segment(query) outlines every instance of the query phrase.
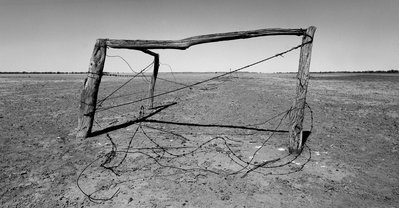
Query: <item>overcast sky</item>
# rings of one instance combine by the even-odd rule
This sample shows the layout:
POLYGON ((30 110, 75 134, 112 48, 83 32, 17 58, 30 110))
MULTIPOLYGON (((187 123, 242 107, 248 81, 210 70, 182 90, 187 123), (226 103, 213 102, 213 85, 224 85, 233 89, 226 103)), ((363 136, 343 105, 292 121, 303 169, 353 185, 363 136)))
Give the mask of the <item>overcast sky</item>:
MULTIPOLYGON (((0 50, 0 71, 86 71, 96 38, 133 39, 180 39, 203 34, 267 28, 306 28, 313 25, 317 27, 313 48, 311 71, 352 70, 378 70, 399 69, 399 0, 277 0, 273 1, 257 0, 113 0, 0 0, 0 36, 2 42, 0 50)), ((192 47, 185 51, 165 50, 155 50, 160 53, 161 63, 170 65, 173 71, 227 71, 275 54, 301 43, 301 37, 266 37, 207 44, 192 47)), ((248 70, 258 72, 297 71, 299 50, 298 51, 248 70)), ((122 55, 136 71, 151 62, 151 57, 140 52, 110 49, 107 55, 122 55)), ((109 57, 106 61, 105 71, 130 71, 121 59, 109 57)), ((161 65, 161 71, 171 71, 167 65, 161 65)))

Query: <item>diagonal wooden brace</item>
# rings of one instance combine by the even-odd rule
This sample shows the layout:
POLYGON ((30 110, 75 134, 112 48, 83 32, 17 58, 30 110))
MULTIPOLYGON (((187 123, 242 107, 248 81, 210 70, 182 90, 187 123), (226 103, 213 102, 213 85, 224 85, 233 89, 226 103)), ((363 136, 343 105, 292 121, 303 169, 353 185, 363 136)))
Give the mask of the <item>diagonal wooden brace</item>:
POLYGON ((149 108, 153 108, 155 87, 157 77, 159 69, 159 64, 160 66, 159 59, 159 54, 153 52, 149 50, 141 50, 145 53, 150 55, 154 57, 154 69, 152 75, 150 84, 149 89, 149 98, 150 96, 149 104, 149 108))

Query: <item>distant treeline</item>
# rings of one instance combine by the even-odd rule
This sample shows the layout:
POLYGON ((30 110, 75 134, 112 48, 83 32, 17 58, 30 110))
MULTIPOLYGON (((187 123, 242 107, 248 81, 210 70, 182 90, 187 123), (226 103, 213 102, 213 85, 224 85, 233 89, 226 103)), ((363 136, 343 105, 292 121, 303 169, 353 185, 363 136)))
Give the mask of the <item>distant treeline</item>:
MULTIPOLYGON (((379 70, 371 71, 373 70, 367 71, 323 71, 317 72, 311 71, 311 73, 327 74, 330 73, 399 73, 399 70, 396 70, 393 69, 389 70, 379 70)), ((0 74, 86 74, 87 72, 36 72, 31 72, 23 71, 21 72, 0 72, 0 74)), ((103 74, 107 76, 131 76, 131 74, 129 73, 118 72, 114 73, 104 72, 103 74)), ((194 73, 226 73, 224 72, 172 72, 177 74, 194 73)), ((285 74, 298 73, 296 72, 276 72, 274 73, 281 74, 285 74)), ((244 71, 240 72, 235 72, 238 73, 259 73, 257 72, 253 72, 244 71)))
POLYGON ((369 71, 331 71, 321 72, 323 71, 319 72, 310 72, 313 73, 322 73, 320 74, 327 73, 399 73, 399 70, 396 70, 392 69, 390 70, 379 70, 371 71, 373 70, 369 71))
MULTIPOLYGON (((367 71, 323 71, 317 72, 311 71, 311 73, 323 74, 334 73, 399 73, 399 70, 396 70, 393 69, 389 70, 379 70, 371 71, 373 70, 367 71)), ((277 74, 281 74, 288 73, 288 74, 293 73, 298 73, 296 72, 276 72, 277 74)))
POLYGON ((29 72, 24 71, 20 72, 0 72, 0 74, 85 74, 88 72, 29 72))
MULTIPOLYGON (((88 72, 31 72, 24 71, 20 72, 0 72, 0 74, 85 74, 88 72)), ((119 72, 103 72, 103 75, 108 76, 130 76, 135 75, 131 73, 119 72)), ((194 73, 198 74, 217 73, 226 73, 221 71, 219 72, 174 72, 172 73, 179 74, 194 73)), ((234 72, 237 73, 258 73, 256 72, 241 71, 239 72, 234 72)), ((158 72, 161 73, 171 73, 169 72, 158 72)))

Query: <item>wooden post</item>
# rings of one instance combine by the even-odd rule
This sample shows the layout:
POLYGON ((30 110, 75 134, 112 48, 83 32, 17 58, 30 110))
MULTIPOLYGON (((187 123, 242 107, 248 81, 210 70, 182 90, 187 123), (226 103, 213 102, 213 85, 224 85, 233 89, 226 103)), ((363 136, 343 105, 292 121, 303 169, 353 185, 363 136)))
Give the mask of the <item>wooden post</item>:
POLYGON ((298 154, 302 152, 303 146, 302 136, 303 134, 303 126, 304 114, 306 102, 306 96, 308 84, 310 63, 311 59, 312 43, 316 27, 312 26, 307 29, 307 30, 302 40, 303 45, 300 52, 299 66, 297 76, 296 97, 294 101, 292 109, 289 115, 290 119, 290 127, 289 138, 290 136, 289 145, 289 152, 291 153, 298 154))
POLYGON ((150 55, 154 57, 154 68, 149 88, 149 96, 150 98, 149 103, 149 107, 152 108, 153 108, 154 98, 154 94, 156 81, 159 69, 159 54, 153 52, 149 50, 143 50, 143 52, 150 55))
POLYGON ((159 55, 157 54, 155 54, 154 59, 154 69, 151 80, 150 93, 150 98, 151 96, 150 103, 150 108, 153 108, 154 99, 154 95, 156 80, 159 68, 159 55))
POLYGON ((103 73, 103 69, 105 61, 106 53, 106 39, 97 39, 92 55, 90 62, 89 69, 87 77, 84 82, 83 89, 81 93, 80 106, 80 110, 78 118, 78 127, 77 138, 84 138, 88 137, 91 132, 94 119, 96 108, 97 98, 99 87, 103 73))

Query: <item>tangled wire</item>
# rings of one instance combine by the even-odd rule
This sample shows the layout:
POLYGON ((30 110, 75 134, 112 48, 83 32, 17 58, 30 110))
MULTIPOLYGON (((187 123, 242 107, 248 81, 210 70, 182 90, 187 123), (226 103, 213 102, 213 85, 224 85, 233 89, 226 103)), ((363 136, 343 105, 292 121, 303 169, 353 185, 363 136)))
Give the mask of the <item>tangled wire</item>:
MULTIPOLYGON (((108 134, 105 135, 111 144, 111 150, 105 154, 99 156, 85 167, 80 173, 76 182, 79 189, 90 201, 97 202, 105 201, 113 199, 121 189, 119 188, 109 197, 101 198, 93 197, 99 190, 94 191, 90 194, 83 190, 80 184, 80 180, 85 171, 95 163, 101 160, 99 167, 109 171, 116 176, 121 176, 120 169, 122 164, 126 162, 126 158, 131 154, 142 155, 148 159, 152 160, 157 165, 162 168, 167 168, 179 170, 185 172, 196 171, 226 176, 241 174, 242 179, 252 172, 265 175, 273 175, 288 174, 302 170, 305 165, 311 160, 311 150, 305 143, 304 148, 308 154, 306 161, 297 168, 284 173, 265 173, 261 170, 279 168, 289 165, 298 158, 302 154, 293 155, 288 153, 283 156, 258 162, 254 161, 259 151, 265 147, 267 142, 273 137, 284 120, 292 110, 292 108, 274 116, 263 123, 271 122, 274 119, 281 117, 275 127, 267 138, 263 140, 258 149, 246 160, 234 151, 231 142, 237 141, 226 136, 216 136, 196 146, 186 147, 187 146, 174 147, 170 147, 162 145, 156 141, 156 139, 150 136, 145 128, 163 131, 164 130, 143 124, 146 122, 139 122, 129 139, 127 147, 123 150, 119 150, 112 137, 108 134), (238 170, 228 172, 198 167, 182 167, 171 164, 178 158, 183 158, 187 156, 194 156, 202 150, 206 145, 219 140, 223 144, 225 151, 219 151, 228 157, 230 161, 239 166, 238 170), (131 145, 139 132, 143 134, 145 139, 151 144, 151 147, 134 147, 131 145), (191 150, 183 153, 176 153, 170 150, 186 149, 192 148, 191 150), (117 160, 117 154, 123 154, 122 159, 117 160)), ((310 112, 311 126, 311 130, 313 127, 313 113, 309 105, 306 105, 310 112)), ((144 112, 144 107, 142 106, 140 112, 140 118, 145 117, 144 112)), ((181 140, 187 141, 189 140, 182 135, 174 133, 175 135, 179 136, 181 140)))
MULTIPOLYGON (((277 175, 272 173, 265 173, 261 170, 279 168, 289 165, 302 154, 289 154, 260 162, 254 161, 260 150, 264 148, 266 144, 276 133, 284 120, 295 109, 291 108, 276 115, 262 123, 268 123, 280 117, 274 129, 268 130, 270 134, 253 153, 248 160, 244 159, 241 155, 237 154, 230 143, 236 141, 226 136, 215 136, 202 143, 197 146, 188 147, 184 146, 178 147, 168 147, 161 144, 144 129, 146 128, 161 131, 165 131, 145 124, 143 123, 151 123, 145 115, 144 108, 142 105, 140 111, 136 124, 137 126, 130 137, 127 147, 123 150, 119 150, 112 137, 108 134, 105 135, 111 144, 111 150, 107 153, 99 156, 85 167, 83 169, 78 176, 76 183, 79 189, 90 201, 97 202, 105 201, 113 199, 119 192, 119 187, 110 197, 97 197, 93 196, 100 190, 96 190, 91 193, 87 193, 80 185, 80 178, 84 175, 85 171, 95 163, 101 160, 99 167, 117 176, 121 176, 121 165, 125 163, 128 155, 135 154, 141 155, 149 159, 162 168, 167 168, 179 170, 184 172, 197 171, 218 175, 222 174, 226 176, 242 174, 241 177, 245 177, 251 173, 257 173, 267 175, 277 175), (180 167, 172 164, 172 162, 179 158, 183 158, 190 155, 193 156, 203 150, 204 147, 214 141, 219 141, 223 144, 225 151, 219 151, 228 157, 230 161, 237 165, 240 169, 232 171, 221 171, 199 167, 180 167), (147 142, 152 143, 151 147, 133 147, 132 144, 138 133, 142 134, 147 142), (188 149, 192 150, 181 153, 177 153, 171 150, 188 149), (117 154, 123 154, 122 159, 118 160, 117 154)), ((182 87, 155 95, 154 97, 160 96, 198 85, 258 64, 292 51, 303 46, 308 42, 294 47, 288 50, 283 52, 218 76, 189 85, 184 84, 180 84, 182 87)), ((134 78, 145 72, 153 63, 151 63, 143 69, 138 72, 130 79, 97 103, 98 111, 103 111, 118 107, 135 103, 149 99, 149 97, 113 106, 102 107, 103 102, 110 98, 113 94, 124 86, 134 78)), ((287 174, 299 171, 311 160, 311 150, 305 142, 304 149, 308 151, 308 156, 304 163, 294 170, 281 174, 287 174)), ((311 125, 310 132, 312 131, 313 125, 313 113, 309 105, 306 105, 310 112, 311 125)), ((189 140, 182 135, 174 133, 174 135, 185 141, 189 140)), ((253 124, 248 126, 256 126, 261 124, 253 124)), ((133 71, 129 64, 129 68, 133 71)))

